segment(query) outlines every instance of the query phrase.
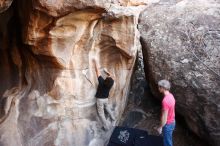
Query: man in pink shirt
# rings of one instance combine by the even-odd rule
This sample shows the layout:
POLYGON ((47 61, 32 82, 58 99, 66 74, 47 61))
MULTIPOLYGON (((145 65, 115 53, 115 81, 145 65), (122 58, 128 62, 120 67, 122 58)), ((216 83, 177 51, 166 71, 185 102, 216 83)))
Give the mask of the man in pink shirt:
POLYGON ((171 86, 169 81, 165 80, 160 80, 158 83, 158 87, 160 92, 164 95, 164 97, 162 101, 162 110, 161 121, 160 125, 157 130, 158 130, 159 134, 163 133, 163 136, 164 146, 173 146, 172 141, 172 135, 173 131, 175 128, 175 99, 173 95, 169 92, 171 86))

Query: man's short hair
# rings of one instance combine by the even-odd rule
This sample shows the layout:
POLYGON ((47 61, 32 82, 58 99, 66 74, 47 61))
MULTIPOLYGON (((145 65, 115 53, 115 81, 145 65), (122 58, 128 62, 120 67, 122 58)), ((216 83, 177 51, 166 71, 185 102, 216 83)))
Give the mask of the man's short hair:
POLYGON ((166 90, 170 90, 171 86, 171 85, 169 81, 164 79, 165 80, 161 80, 158 82, 158 86, 166 89, 166 90))

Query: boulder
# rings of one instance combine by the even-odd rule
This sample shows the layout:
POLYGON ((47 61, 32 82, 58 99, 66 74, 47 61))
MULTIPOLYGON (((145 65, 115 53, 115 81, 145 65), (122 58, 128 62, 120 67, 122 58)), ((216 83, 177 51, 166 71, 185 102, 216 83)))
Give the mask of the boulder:
POLYGON ((147 79, 155 96, 160 97, 157 88, 157 82, 161 79, 167 79, 171 81, 172 87, 171 92, 174 93, 176 100, 176 109, 178 113, 183 116, 187 124, 192 131, 202 138, 208 141, 212 145, 218 146, 220 142, 220 89, 220 32, 219 28, 220 22, 220 2, 212 0, 195 0, 191 1, 185 0, 175 0, 171 1, 161 0, 160 1, 150 6, 143 11, 140 17, 139 31, 141 32, 141 42, 143 49, 145 64, 145 71, 147 79))

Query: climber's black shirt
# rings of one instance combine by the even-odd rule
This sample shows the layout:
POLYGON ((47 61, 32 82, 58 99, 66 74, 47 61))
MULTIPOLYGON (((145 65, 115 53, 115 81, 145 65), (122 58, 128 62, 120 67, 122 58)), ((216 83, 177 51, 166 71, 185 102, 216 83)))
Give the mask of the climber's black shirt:
POLYGON ((102 76, 99 76, 98 79, 99 84, 98 85, 97 91, 95 97, 98 98, 108 98, 110 89, 111 89, 114 83, 114 81, 111 77, 107 77, 110 78, 110 84, 108 86, 104 84, 105 81, 102 76))

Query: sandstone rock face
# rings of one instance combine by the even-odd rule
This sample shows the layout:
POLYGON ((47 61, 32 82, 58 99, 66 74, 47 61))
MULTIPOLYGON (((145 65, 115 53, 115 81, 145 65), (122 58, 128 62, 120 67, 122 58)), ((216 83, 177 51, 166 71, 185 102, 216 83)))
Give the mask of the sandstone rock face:
POLYGON ((172 91, 176 98, 177 103, 176 108, 177 112, 183 116, 191 130, 201 137, 209 141, 213 145, 217 146, 220 142, 220 89, 220 33, 219 29, 220 21, 220 2, 212 0, 201 0, 187 1, 189 0, 167 1, 161 1, 147 8, 141 15, 139 29, 141 33, 142 42, 147 75, 146 75, 156 96, 158 92, 156 84, 158 80, 165 78, 170 80, 172 84, 172 91))
POLYGON ((8 9, 9 8, 13 1, 14 0, 0 0, 0 13, 8 9))
POLYGON ((134 6, 132 5, 144 4, 140 1, 132 1, 132 4, 127 4, 128 1, 91 1, 79 0, 65 1, 59 0, 55 1, 41 0, 32 1, 28 0, 23 0, 18 2, 14 0, 14 7, 10 14, 7 9, 8 16, 1 15, 0 37, 4 39, 1 42, 1 62, 0 67, 2 83, 7 83, 6 86, 1 87, 0 93, 1 99, 1 110, 0 132, 1 134, 0 145, 11 146, 17 145, 38 146, 101 146, 105 145, 112 130, 106 132, 101 129, 101 123, 97 114, 96 107, 96 98, 94 97, 98 83, 92 60, 95 59, 100 66, 100 69, 107 68, 113 75, 115 83, 110 93, 110 104, 113 112, 119 121, 124 109, 126 102, 132 71, 136 57, 137 50, 140 46, 137 25, 139 13, 144 6, 134 6))

